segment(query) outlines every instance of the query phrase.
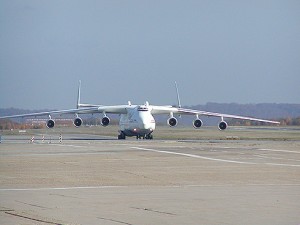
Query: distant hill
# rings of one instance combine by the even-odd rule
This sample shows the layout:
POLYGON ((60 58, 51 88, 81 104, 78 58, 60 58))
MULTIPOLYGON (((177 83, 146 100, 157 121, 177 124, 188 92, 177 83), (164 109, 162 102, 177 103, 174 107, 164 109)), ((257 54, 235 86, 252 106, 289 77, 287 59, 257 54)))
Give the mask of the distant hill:
POLYGON ((247 104, 227 103, 208 103, 204 105, 198 105, 192 106, 189 108, 197 109, 205 111, 218 112, 229 114, 233 114, 240 115, 255 117, 270 119, 282 118, 289 117, 294 118, 300 116, 300 104, 279 104, 271 103, 251 104, 247 104))
POLYGON ((0 108, 0 115, 3 116, 17 115, 24 114, 39 112, 49 111, 53 111, 48 109, 38 110, 27 110, 15 108, 0 108))
MULTIPOLYGON (((300 104, 281 104, 271 103, 249 104, 225 103, 209 103, 202 105, 184 106, 184 108, 189 108, 201 110, 206 111, 217 112, 229 114, 243 115, 247 116, 260 117, 268 119, 273 118, 292 117, 292 118, 300 116, 300 104)), ((0 114, 1 116, 21 114, 32 113, 36 112, 51 111, 56 109, 27 110, 15 108, 0 108, 0 114)))

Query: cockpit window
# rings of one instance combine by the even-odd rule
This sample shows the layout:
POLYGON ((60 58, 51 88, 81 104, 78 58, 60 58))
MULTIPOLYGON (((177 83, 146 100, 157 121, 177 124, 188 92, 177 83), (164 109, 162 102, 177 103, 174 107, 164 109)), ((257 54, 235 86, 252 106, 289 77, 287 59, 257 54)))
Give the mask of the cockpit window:
POLYGON ((148 111, 148 108, 144 106, 139 106, 138 109, 138 111, 148 111))

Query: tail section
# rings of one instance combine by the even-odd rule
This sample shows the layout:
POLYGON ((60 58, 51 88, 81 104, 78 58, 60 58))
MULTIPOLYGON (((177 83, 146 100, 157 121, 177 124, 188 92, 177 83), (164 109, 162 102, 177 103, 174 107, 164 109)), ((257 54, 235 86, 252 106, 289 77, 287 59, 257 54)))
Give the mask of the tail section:
POLYGON ((177 83, 175 80, 175 85, 177 94, 177 98, 178 108, 181 108, 181 105, 179 93, 177 83))
POLYGON ((102 105, 88 104, 82 104, 81 101, 81 80, 79 80, 79 83, 77 97, 77 105, 76 107, 77 109, 86 107, 87 108, 94 107, 98 107, 102 105))
POLYGON ((81 92, 81 80, 79 80, 79 84, 77 98, 77 110, 80 106, 80 102, 81 92))

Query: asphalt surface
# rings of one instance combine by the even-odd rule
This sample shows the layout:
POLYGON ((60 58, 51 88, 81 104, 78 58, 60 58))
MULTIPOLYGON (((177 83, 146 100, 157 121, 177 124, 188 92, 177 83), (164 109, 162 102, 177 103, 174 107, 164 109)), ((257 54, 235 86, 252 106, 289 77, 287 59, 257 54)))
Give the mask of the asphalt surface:
POLYGON ((3 137, 0 146, 0 224, 112 224, 130 224, 134 225, 149 224, 294 224, 300 224, 300 141, 244 140, 215 140, 157 141, 136 140, 132 139, 121 141, 112 138, 87 135, 82 138, 66 134, 67 138, 60 141, 55 137, 43 141, 40 137, 31 144, 28 136, 15 136, 3 137))

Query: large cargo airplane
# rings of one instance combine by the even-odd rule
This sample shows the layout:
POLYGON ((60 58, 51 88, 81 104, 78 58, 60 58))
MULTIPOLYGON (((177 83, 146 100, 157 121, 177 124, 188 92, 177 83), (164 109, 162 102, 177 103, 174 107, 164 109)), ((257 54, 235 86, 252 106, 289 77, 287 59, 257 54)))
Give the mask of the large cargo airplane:
POLYGON ((151 105, 147 102, 142 105, 132 105, 130 101, 125 105, 115 105, 109 106, 89 104, 84 104, 80 103, 81 81, 79 83, 77 101, 77 109, 72 109, 44 112, 7 116, 0 117, 0 119, 9 118, 25 117, 48 116, 49 118, 46 122, 46 126, 52 129, 55 125, 55 121, 51 116, 66 114, 74 114, 75 117, 73 122, 75 127, 80 127, 83 122, 79 115, 80 114, 88 114, 101 113, 102 115, 101 125, 105 127, 109 125, 110 119, 107 114, 118 114, 120 115, 118 139, 124 139, 128 136, 136 136, 137 138, 154 139, 152 134, 155 129, 156 125, 153 115, 162 114, 170 115, 166 122, 170 127, 174 127, 179 123, 175 115, 194 115, 195 117, 192 123, 193 127, 196 129, 200 128, 203 124, 202 120, 198 117, 203 116, 219 117, 221 121, 218 125, 219 130, 225 130, 228 126, 224 119, 225 118, 231 118, 244 120, 257 121, 266 123, 279 124, 279 122, 275 121, 254 118, 241 116, 218 113, 182 108, 180 101, 177 84, 175 82, 177 94, 178 107, 170 106, 161 106, 151 105))

